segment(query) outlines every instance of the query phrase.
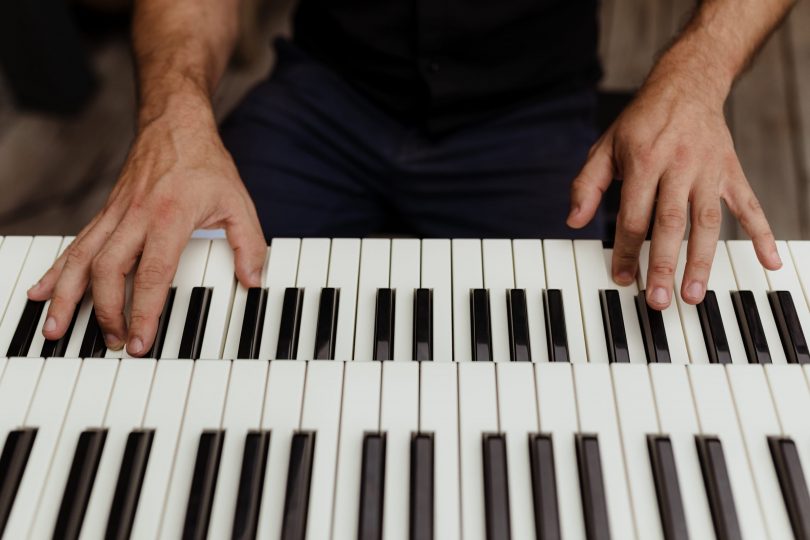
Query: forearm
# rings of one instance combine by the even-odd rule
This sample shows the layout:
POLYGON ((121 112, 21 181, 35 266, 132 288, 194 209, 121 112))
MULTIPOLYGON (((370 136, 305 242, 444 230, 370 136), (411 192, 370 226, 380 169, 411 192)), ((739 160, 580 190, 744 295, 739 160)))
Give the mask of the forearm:
POLYGON ((661 80, 678 81, 692 92, 700 92, 712 103, 722 105, 729 92, 734 81, 746 67, 759 48, 788 12, 796 0, 703 0, 692 19, 672 46, 660 59, 650 74, 647 83, 653 85, 661 80))
POLYGON ((136 0, 133 27, 134 51, 138 82, 139 124, 144 125, 160 115, 172 106, 190 100, 196 103, 210 104, 210 99, 225 69, 235 41, 237 32, 239 0, 136 0))

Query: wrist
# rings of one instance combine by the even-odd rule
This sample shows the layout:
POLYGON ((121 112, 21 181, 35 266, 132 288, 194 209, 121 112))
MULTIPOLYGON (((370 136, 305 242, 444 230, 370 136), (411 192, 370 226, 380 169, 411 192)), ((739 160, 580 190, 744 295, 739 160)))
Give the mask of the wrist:
POLYGON ((149 80, 143 84, 139 91, 138 126, 140 130, 158 120, 165 120, 171 123, 198 123, 210 124, 215 128, 216 124, 210 95, 203 85, 191 78, 178 74, 170 74, 149 80))

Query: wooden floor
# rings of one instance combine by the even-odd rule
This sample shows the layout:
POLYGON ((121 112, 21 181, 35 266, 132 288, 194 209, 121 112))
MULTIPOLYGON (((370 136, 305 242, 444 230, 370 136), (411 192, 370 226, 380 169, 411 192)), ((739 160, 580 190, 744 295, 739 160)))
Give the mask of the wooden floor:
MULTIPOLYGON (((92 104, 80 115, 67 121, 13 110, 8 94, 0 79, 0 194, 0 234, 75 234, 103 204, 124 158, 133 134, 134 85, 126 40, 122 38, 100 47, 93 59, 102 84, 92 104)), ((744 170, 760 198, 778 239, 810 238, 810 98, 810 3, 801 2, 736 86, 727 107, 728 118, 744 170)), ((600 48, 606 74, 601 86, 607 90, 633 91, 640 85, 658 53, 671 40, 693 7, 693 0, 602 0, 602 30, 600 48)), ((254 83, 268 72, 273 61, 269 51, 249 68, 229 71, 216 98, 217 115, 222 118, 254 83)), ((744 237, 738 226, 726 219, 724 236, 728 238, 744 237)), ((284 19, 269 24, 269 33, 286 27, 284 19)))

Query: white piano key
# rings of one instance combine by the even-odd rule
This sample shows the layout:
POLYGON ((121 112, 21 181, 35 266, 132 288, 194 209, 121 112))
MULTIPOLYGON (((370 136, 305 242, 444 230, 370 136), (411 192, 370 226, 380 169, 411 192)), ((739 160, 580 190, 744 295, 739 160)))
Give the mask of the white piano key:
MULTIPOLYGON (((774 271, 766 270, 765 272, 768 280, 770 291, 785 290, 790 292, 802 328, 806 339, 810 338, 810 301, 805 299, 801 282, 799 278, 799 270, 808 266, 802 266, 794 258, 787 242, 783 241, 776 241, 777 248, 784 265, 778 270, 774 271)), ((806 262, 810 265, 810 257, 806 262)))
POLYGON ((495 366, 488 362, 460 363, 458 371, 459 443, 461 482, 462 528, 465 539, 486 539, 486 531, 482 447, 482 434, 489 432, 498 432, 498 426, 495 371, 495 366))
POLYGON ((111 503, 117 482, 128 435, 134 429, 138 428, 142 422, 157 361, 146 359, 124 359, 120 363, 103 424, 108 430, 93 489, 88 504, 81 532, 81 539, 99 538, 104 536, 111 503))
POLYGON ((810 475, 810 426, 807 421, 807 411, 810 411, 810 392, 801 366, 796 365, 780 366, 766 365, 764 367, 775 408, 784 435, 792 438, 796 445, 805 476, 810 475))
POLYGON ((452 301, 453 293, 452 284, 451 241, 444 239, 424 239, 422 243, 421 276, 421 287, 433 289, 433 356, 435 361, 452 361, 454 357, 453 352, 453 314, 452 301))
MULTIPOLYGON (((29 236, 11 236, 4 238, 0 244, 0 261, 4 261, 0 268, 0 321, 2 321, 8 302, 12 295, 23 265, 32 242, 33 238, 29 236)), ((5 349, 0 354, 5 354, 5 349)))
POLYGON ((202 239, 191 239, 182 254, 172 285, 176 290, 162 351, 162 358, 178 358, 183 331, 187 317, 192 288, 201 286, 203 282, 211 241, 202 239))
MULTIPOLYGON (((681 247, 676 268, 675 282, 678 293, 674 295, 677 305, 684 337, 689 354, 689 362, 695 364, 709 364, 709 358, 696 305, 685 303, 680 293, 680 285, 683 281, 686 262, 687 244, 685 240, 681 247)), ((649 254, 649 243, 645 241, 645 247, 643 247, 642 256, 645 250, 649 254)))
POLYGON ((769 288, 768 281, 764 269, 759 262, 754 251, 752 241, 728 241, 726 244, 739 290, 749 290, 753 292, 760 318, 766 337, 772 362, 776 364, 786 364, 787 362, 771 308, 767 296, 769 288))
POLYGON ((27 538, 35 517, 37 502, 47 476, 48 470, 70 401, 81 364, 81 360, 64 358, 45 363, 24 423, 25 427, 36 427, 38 430, 4 533, 7 539, 27 538))
POLYGON ((715 291, 721 316, 728 341, 733 364, 746 364, 747 360, 740 331, 729 292, 740 289, 734 274, 725 243, 721 241, 718 244, 708 284, 709 290, 715 291))
POLYGON ((68 477, 79 437, 83 430, 102 426, 105 413, 118 367, 119 361, 106 359, 91 358, 83 361, 64 422, 55 449, 39 501, 36 517, 32 525, 30 536, 34 538, 46 538, 53 534, 54 526, 67 483, 68 477))
POLYGON ((496 366, 497 396, 497 407, 500 432, 506 435, 511 529, 514 538, 531 538, 535 533, 534 511, 529 450, 527 442, 530 434, 536 433, 538 429, 537 408, 532 364, 525 362, 500 364, 496 366))
POLYGON ((732 398, 726 378, 725 368, 715 365, 693 365, 688 371, 702 435, 717 435, 722 443, 737 514, 741 531, 746 538, 767 538, 758 495, 752 475, 732 398))
POLYGON ((610 279, 604 267, 604 260, 602 244, 597 240, 578 240, 573 242, 573 247, 576 264, 576 275, 579 291, 579 300, 582 313, 582 320, 587 347, 589 363, 608 363, 609 359, 599 296, 599 289, 606 289, 619 288, 610 279))
POLYGON ((92 296, 89 286, 77 308, 79 310, 65 353, 65 358, 78 357, 83 339, 88 325, 93 306, 92 296))
POLYGON ((611 370, 625 464, 637 534, 642 539, 663 538, 655 485, 650 465, 647 435, 660 433, 647 366, 633 364, 629 365, 613 364, 611 370))
MULTIPOLYGON (((30 358, 35 358, 40 356, 45 342, 45 338, 43 334, 43 329, 51 301, 47 300, 44 306, 37 326, 37 330, 34 335, 27 356, 30 358)), ((62 239, 59 249, 54 258, 54 260, 60 256, 64 252, 74 239, 75 237, 69 236, 62 239)))
POLYGON ((674 364, 651 364, 649 367, 654 397, 662 434, 670 436, 678 472, 678 480, 687 523, 687 530, 691 538, 712 538, 714 534, 713 524, 708 501, 702 479, 702 473, 699 460, 695 450, 695 437, 700 431, 690 387, 686 367, 674 364))
POLYGON ((157 365, 142 427, 155 430, 150 453, 131 534, 132 538, 157 538, 179 434, 182 425, 189 385, 195 361, 191 360, 160 360, 157 365))
POLYGON ((207 429, 220 429, 231 366, 231 362, 222 362, 214 360, 197 360, 195 364, 181 429, 179 435, 174 463, 166 499, 164 505, 160 533, 162 537, 175 538, 182 537, 185 516, 188 503, 200 435, 207 429))
POLYGON ((419 425, 419 362, 387 362, 383 364, 380 404, 380 431, 386 432, 386 449, 387 453, 384 502, 384 537, 388 540, 404 540, 408 539, 409 513, 410 469, 405 464, 410 463, 410 448, 411 434, 418 431, 419 425))
POLYGON ((229 320, 233 309, 236 280, 234 273, 234 254, 226 239, 212 240, 202 285, 212 288, 212 295, 200 354, 200 358, 209 359, 222 358, 227 335, 229 320))
POLYGON ((336 330, 335 353, 335 360, 351 360, 353 356, 356 303, 359 274, 359 262, 361 241, 357 239, 333 239, 330 257, 328 282, 327 286, 340 290, 338 304, 338 317, 336 330))
POLYGON ((482 241, 482 251, 484 286, 489 290, 492 349, 492 357, 495 362, 510 361, 510 346, 506 297, 508 290, 515 287, 512 248, 511 241, 502 239, 488 239, 482 241))
POLYGON ((353 360, 371 360, 373 356, 376 298, 378 288, 388 288, 390 273, 391 241, 387 239, 364 239, 361 246, 359 280, 357 295, 357 303, 354 352, 353 360))
MULTIPOLYGON (((395 290, 394 347, 394 360, 412 361, 414 357, 413 352, 413 322, 414 290, 420 287, 420 260, 421 242, 417 239, 393 239, 391 251, 390 287, 395 290)), ((391 444, 389 439, 386 444, 391 444)))
POLYGON ((576 268, 572 242, 568 240, 545 240, 543 243, 547 289, 560 289, 562 293, 565 316, 568 347, 570 362, 588 362, 589 358, 585 340, 580 302, 580 294, 578 289, 576 268))
POLYGON ((319 303, 321 291, 326 285, 330 256, 330 240, 323 238, 307 238, 302 240, 301 249, 299 257, 299 266, 296 281, 296 286, 305 290, 304 294, 297 354, 297 359, 314 359, 315 339, 319 303))
POLYGON ((453 239, 452 244, 452 270, 454 359, 458 361, 472 361, 471 341, 472 337, 470 303, 470 289, 483 288, 483 276, 481 246, 481 241, 473 239, 453 239))
POLYGON ((597 433, 599 442, 608 514, 611 530, 611 536, 615 538, 634 538, 633 515, 622 451, 621 439, 610 378, 610 366, 603 364, 574 364, 573 369, 581 433, 597 433))
POLYGON ((299 252, 301 240, 292 238, 274 238, 270 247, 264 286, 268 288, 267 303, 259 355, 260 359, 275 358, 281 319, 283 300, 286 288, 295 286, 298 267, 299 252))
POLYGON ((27 290, 35 284, 50 267, 55 259, 62 241, 62 237, 52 236, 38 236, 33 239, 22 267, 17 278, 13 291, 10 295, 0 327, 0 354, 5 355, 27 302, 27 290))
POLYGON ((773 464, 767 440, 767 436, 783 434, 773 405, 767 380, 762 366, 750 365, 732 366, 726 367, 731 390, 739 419, 739 423, 747 450, 749 460, 768 531, 773 538, 791 538, 792 531, 773 464))
MULTIPOLYGON (((269 372, 262 416, 262 429, 271 431, 258 531, 258 538, 279 538, 281 533, 291 441, 293 432, 299 428, 305 379, 308 362, 277 361, 269 363, 269 372)), ((316 435, 316 448, 319 441, 316 435)))
MULTIPOLYGON (((677 364, 688 364, 690 360, 679 311, 685 303, 680 296, 680 284, 682 279, 675 279, 673 293, 673 300, 667 308, 662 311, 662 317, 666 333, 671 362, 677 364)), ((639 271, 638 278, 640 290, 646 290, 646 283, 649 264, 650 241, 644 241, 639 258, 639 271)), ((696 330, 700 333, 700 325, 695 308, 691 305, 691 316, 695 317, 690 324, 697 324, 696 330)), ((683 258, 685 265, 685 245, 678 256, 683 258)), ((703 348, 705 355, 705 344, 700 343, 703 348)))
MULTIPOLYGON (((604 265, 605 277, 612 286, 618 290, 622 307, 622 311, 631 363, 646 364, 647 360, 641 333, 641 329, 636 307, 635 298, 639 292, 636 282, 626 286, 619 286, 612 281, 610 269, 612 262, 613 249, 602 249, 604 265)), ((594 247, 602 242, 596 241, 594 247)))
POLYGON ((338 460, 336 472, 332 537, 338 539, 353 539, 358 537, 358 523, 361 469, 364 433, 377 431, 379 424, 381 368, 381 362, 345 363, 343 383, 343 394, 340 423, 340 431, 337 455, 338 460))
POLYGON ((24 423, 26 415, 39 379, 43 364, 43 359, 13 358, 7 360, 0 382, 0 427, 0 444, 5 444, 8 433, 24 423))
MULTIPOLYGON (((790 241, 788 244, 791 256, 800 282, 803 290, 805 299, 808 305, 810 305, 810 241, 790 241)), ((806 335, 810 334, 810 328, 803 326, 806 335)))
POLYGON ((578 470, 575 445, 575 435, 579 431, 576 397, 571 366, 563 363, 545 363, 535 366, 535 379, 538 407, 540 432, 551 434, 553 443, 555 471, 561 532, 564 538, 585 538, 584 520, 579 489, 578 470))
POLYGON ((460 523, 459 435, 458 428, 457 371, 455 364, 440 362, 420 362, 420 409, 419 424, 421 432, 434 433, 434 501, 435 506, 434 521, 435 538, 454 540, 461 538, 460 523))
POLYGON ((514 240, 512 244, 513 250, 515 281, 516 288, 525 289, 526 293, 531 353, 533 362, 548 362, 548 350, 546 338, 545 317, 543 308, 542 291, 546 288, 545 269, 542 241, 538 240, 522 239, 524 240, 514 240))
POLYGON ((208 532, 209 538, 228 538, 232 532, 246 436, 249 430, 259 429, 261 422, 262 408, 268 369, 268 362, 252 360, 236 360, 232 364, 222 422, 222 428, 226 433, 223 445, 219 470, 208 532))
POLYGON ((331 527, 338 441, 338 430, 340 418, 342 385, 344 362, 321 362, 313 361, 308 363, 301 420, 301 430, 316 431, 316 438, 309 503, 309 519, 307 525, 307 538, 311 540, 320 539, 329 537, 331 527))
POLYGON ((239 345, 244 318, 244 312, 247 299, 248 289, 241 284, 237 283, 234 293, 234 297, 228 324, 227 332, 222 357, 224 359, 236 359, 238 356, 239 345))

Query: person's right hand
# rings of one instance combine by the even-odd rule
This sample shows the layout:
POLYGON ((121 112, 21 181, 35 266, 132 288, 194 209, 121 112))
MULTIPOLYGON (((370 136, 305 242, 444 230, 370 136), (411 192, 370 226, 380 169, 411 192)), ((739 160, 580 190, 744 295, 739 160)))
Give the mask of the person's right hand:
POLYGON ((183 100, 142 125, 128 156, 119 179, 104 208, 84 229, 28 294, 31 300, 51 300, 43 332, 47 339, 58 339, 63 336, 90 282, 95 312, 107 346, 115 351, 126 344, 129 354, 139 357, 151 349, 159 318, 181 254, 193 230, 200 228, 224 228, 235 255, 236 276, 244 286, 259 286, 266 253, 266 245, 253 203, 240 179, 232 159, 222 144, 208 102, 192 99, 183 100), (126 275, 136 266, 128 329, 124 312, 126 275))

